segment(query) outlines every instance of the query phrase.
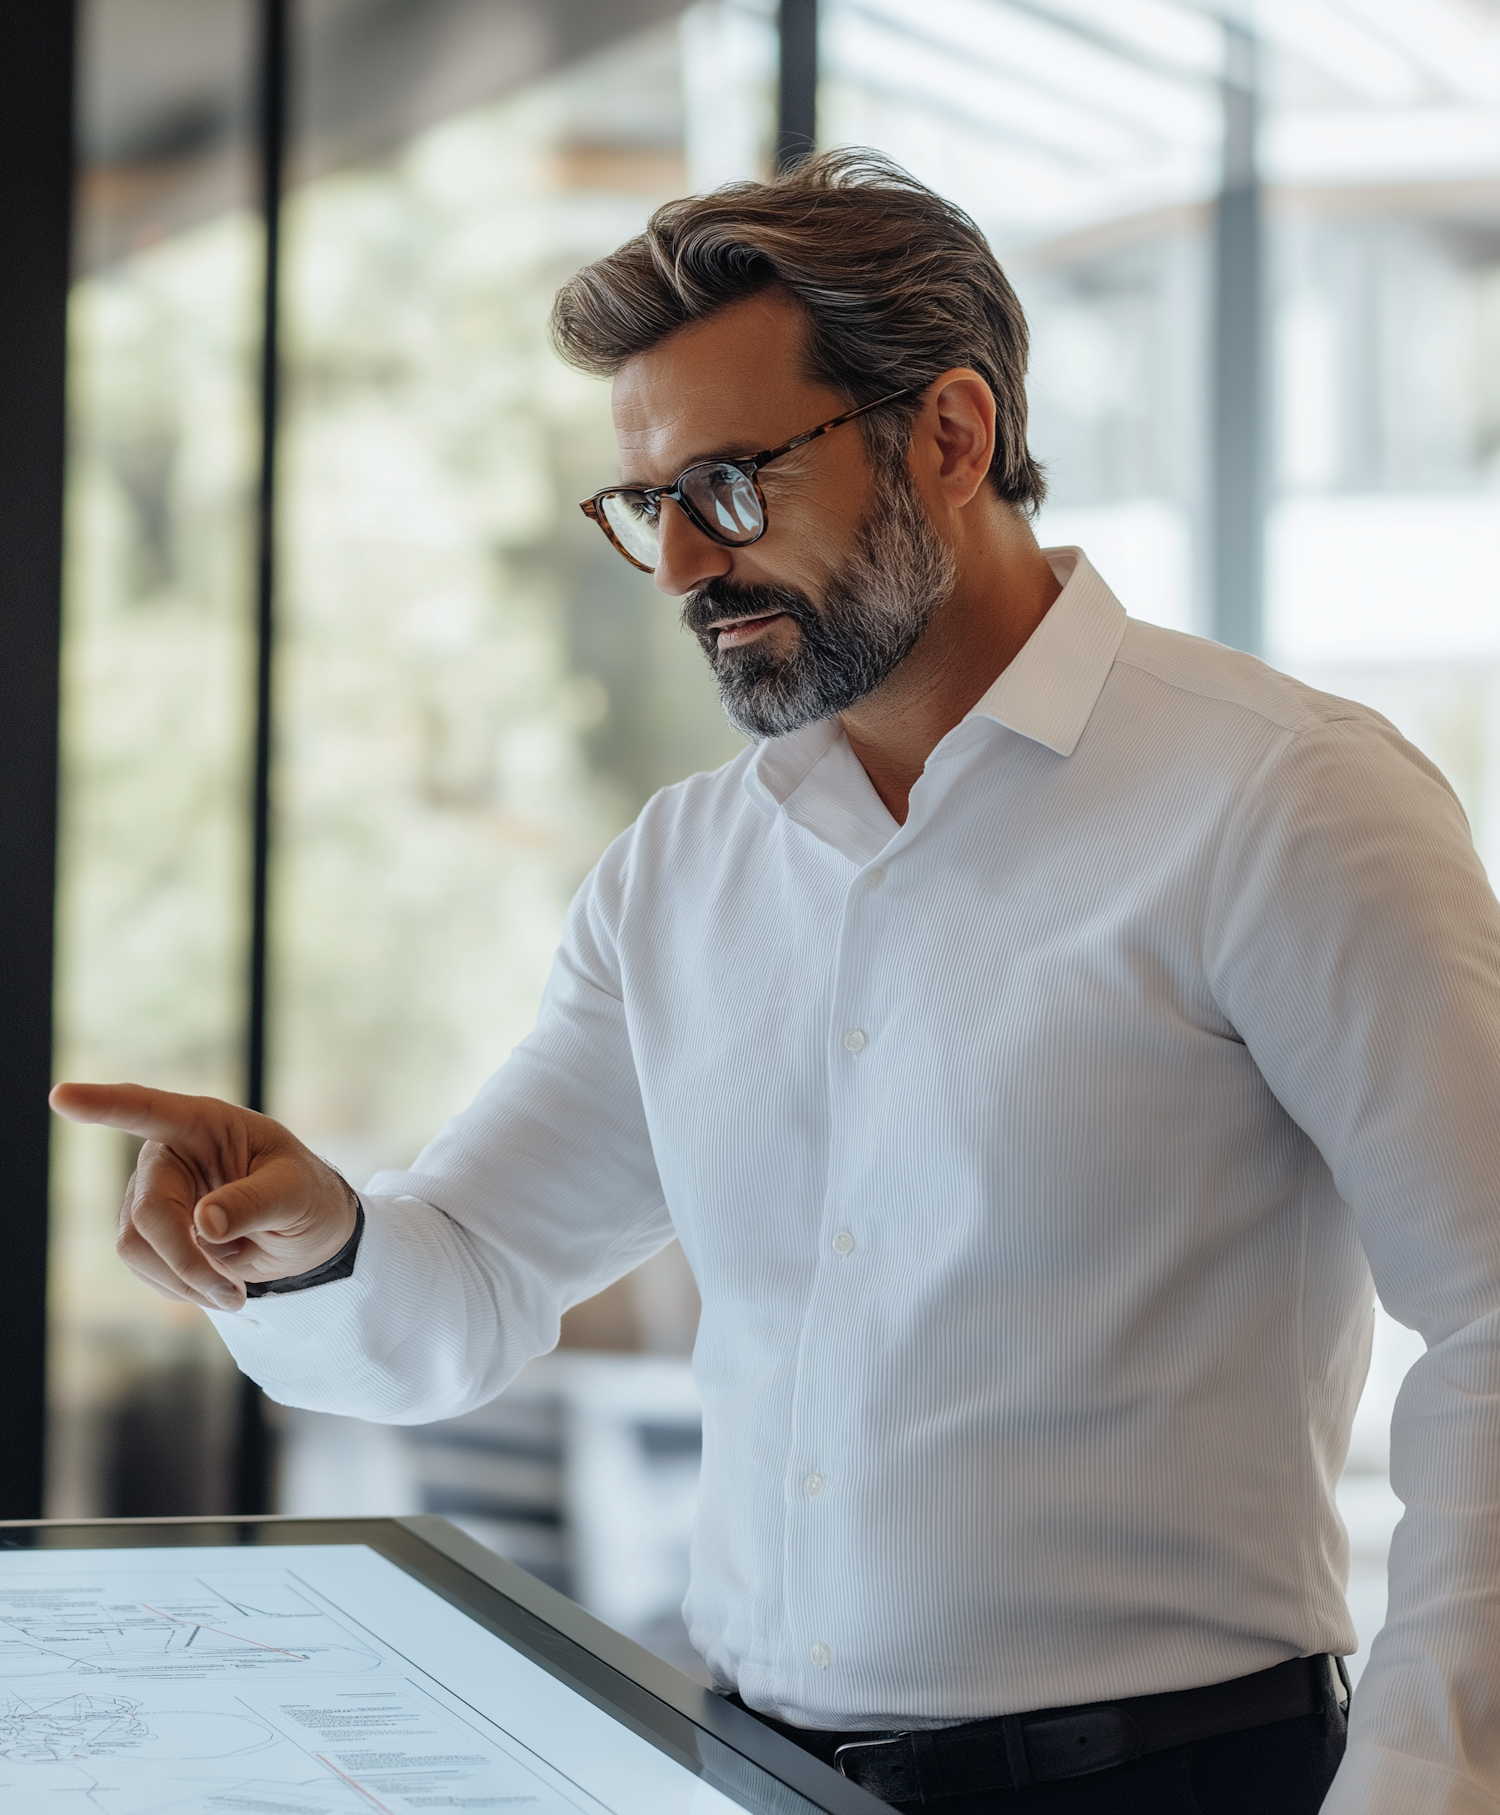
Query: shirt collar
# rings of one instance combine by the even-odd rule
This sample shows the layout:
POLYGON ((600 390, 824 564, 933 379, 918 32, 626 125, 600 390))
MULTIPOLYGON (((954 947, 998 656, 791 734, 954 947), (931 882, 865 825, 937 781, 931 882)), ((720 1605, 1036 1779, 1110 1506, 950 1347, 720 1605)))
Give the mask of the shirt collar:
POLYGON ((836 717, 815 722, 798 731, 767 740, 758 745, 744 778, 746 790, 756 802, 768 811, 775 811, 793 794, 835 742, 843 738, 842 728, 836 717))
POLYGON ((1126 612, 1078 547, 1058 547, 1043 551, 1063 589, 1032 635, 967 716, 989 718, 1065 757, 1072 754, 1104 686, 1126 628, 1126 612))
MULTIPOLYGON (((1042 551, 1063 588, 1031 637, 966 717, 991 719, 1063 756, 1071 756, 1103 687, 1127 625, 1126 612, 1078 547, 1058 547, 1042 551)), ((760 744, 744 776, 745 789, 764 811, 773 812, 787 804, 826 757, 836 760, 847 744, 836 718, 760 744)), ((895 825, 866 781, 869 802, 858 816, 865 840, 895 825)))

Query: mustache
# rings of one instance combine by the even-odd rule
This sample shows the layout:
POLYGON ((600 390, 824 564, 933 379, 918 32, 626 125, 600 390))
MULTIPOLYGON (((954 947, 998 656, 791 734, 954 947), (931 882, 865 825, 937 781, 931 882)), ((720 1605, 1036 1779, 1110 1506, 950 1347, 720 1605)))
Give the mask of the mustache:
POLYGON ((684 601, 681 616, 683 625, 701 638, 712 634, 709 627, 726 619, 739 620, 785 614, 803 627, 817 622, 817 614, 808 596, 794 589, 761 584, 735 585, 717 578, 689 593, 684 601))

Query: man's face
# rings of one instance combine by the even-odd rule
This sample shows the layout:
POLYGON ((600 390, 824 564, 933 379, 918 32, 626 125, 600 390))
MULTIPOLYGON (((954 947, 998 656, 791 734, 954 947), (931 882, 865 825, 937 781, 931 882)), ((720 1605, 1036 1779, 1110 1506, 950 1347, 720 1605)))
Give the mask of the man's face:
MULTIPOLYGON (((683 621, 698 637, 716 674, 725 711, 741 730, 756 737, 781 735, 844 710, 876 689, 908 654, 953 586, 953 565, 899 461, 891 471, 872 469, 859 428, 851 424, 776 461, 760 478, 767 502, 767 532, 748 548, 727 548, 702 533, 673 502, 663 504, 657 586, 684 599, 683 621)), ((805 317, 784 293, 770 290, 679 332, 623 366, 614 383, 614 413, 625 484, 669 484, 695 460, 749 454, 779 443, 848 409, 852 401, 804 374, 805 317)))

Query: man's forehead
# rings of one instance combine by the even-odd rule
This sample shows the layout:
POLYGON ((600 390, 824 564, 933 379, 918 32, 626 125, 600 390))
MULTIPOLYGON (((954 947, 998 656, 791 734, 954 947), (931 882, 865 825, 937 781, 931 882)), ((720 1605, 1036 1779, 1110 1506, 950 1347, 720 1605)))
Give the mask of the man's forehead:
POLYGON ((743 300, 681 330, 626 363, 615 376, 612 403, 623 478, 644 483, 667 483, 691 460, 732 452, 751 453, 812 425, 801 418, 827 401, 837 411, 838 394, 807 376, 805 357, 806 320, 798 306, 774 291, 743 300))

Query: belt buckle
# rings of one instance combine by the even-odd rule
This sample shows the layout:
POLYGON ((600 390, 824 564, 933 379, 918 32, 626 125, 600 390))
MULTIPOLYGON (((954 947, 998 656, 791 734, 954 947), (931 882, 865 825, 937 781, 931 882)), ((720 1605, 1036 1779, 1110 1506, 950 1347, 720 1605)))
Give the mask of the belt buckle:
POLYGON ((864 1740, 847 1741, 835 1748, 833 1763, 841 1775, 885 1802, 902 1803, 921 1799, 923 1793, 911 1735, 904 1731, 864 1740))
POLYGON ((864 1751, 903 1744, 909 1737, 906 1733, 895 1733, 879 1738, 863 1741, 844 1742, 835 1749, 833 1757, 834 1767, 847 1779, 850 1775, 845 1768, 844 1757, 846 1753, 864 1751))

